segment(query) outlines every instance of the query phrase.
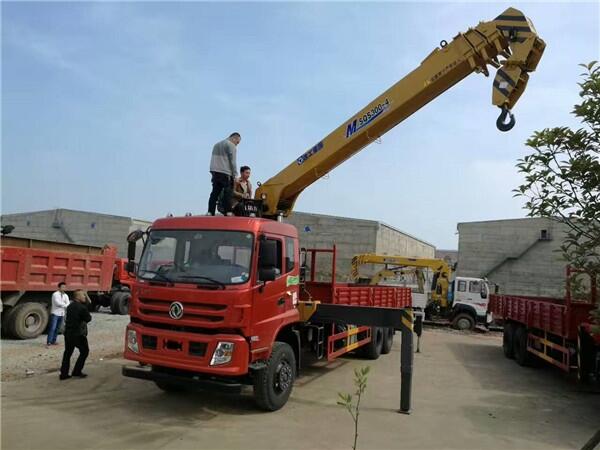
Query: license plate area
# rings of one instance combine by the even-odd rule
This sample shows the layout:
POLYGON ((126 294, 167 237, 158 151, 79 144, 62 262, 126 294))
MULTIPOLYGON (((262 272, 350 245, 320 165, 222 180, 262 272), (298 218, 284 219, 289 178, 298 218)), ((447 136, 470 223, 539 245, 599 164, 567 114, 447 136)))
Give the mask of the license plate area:
POLYGON ((167 339, 164 342, 164 347, 166 350, 175 351, 182 351, 183 349, 183 343, 180 341, 178 341, 167 339))

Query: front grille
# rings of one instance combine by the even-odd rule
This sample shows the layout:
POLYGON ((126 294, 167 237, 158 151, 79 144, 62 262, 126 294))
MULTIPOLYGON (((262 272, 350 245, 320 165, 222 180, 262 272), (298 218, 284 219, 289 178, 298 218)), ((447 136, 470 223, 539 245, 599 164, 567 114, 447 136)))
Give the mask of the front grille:
MULTIPOLYGON (((185 302, 179 301, 183 306, 183 315, 179 320, 184 320, 201 323, 217 324, 224 321, 227 305, 218 304, 200 303, 185 302)), ((159 299, 139 298, 139 306, 141 314, 149 318, 164 318, 171 319, 169 315, 169 309, 174 300, 163 300, 159 299)))
POLYGON ((207 343, 195 342, 190 342, 189 345, 189 354, 193 356, 202 357, 205 355, 207 347, 207 343))
POLYGON ((145 349, 156 350, 157 346, 157 340, 156 336, 144 335, 142 335, 142 347, 145 349))

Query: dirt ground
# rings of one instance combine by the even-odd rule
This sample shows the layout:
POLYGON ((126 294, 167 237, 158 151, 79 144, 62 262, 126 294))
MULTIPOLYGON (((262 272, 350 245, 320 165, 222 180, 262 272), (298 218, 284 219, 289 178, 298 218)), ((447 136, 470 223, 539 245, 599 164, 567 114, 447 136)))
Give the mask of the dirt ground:
POLYGON ((358 449, 531 449, 580 448, 600 427, 600 396, 582 390, 556 370, 550 368, 526 369, 503 357, 499 335, 465 334, 436 329, 426 329, 420 352, 416 354, 413 387, 413 411, 411 415, 398 414, 400 341, 398 334, 391 354, 369 362, 351 357, 340 359, 328 365, 313 366, 298 380, 289 403, 279 412, 265 413, 255 410, 250 391, 239 396, 202 392, 172 395, 162 392, 151 383, 122 377, 120 371, 123 359, 95 361, 86 370, 90 376, 86 379, 59 381, 56 372, 2 383, 2 448, 9 449, 235 449, 349 449, 352 445, 352 421, 346 412, 336 404, 337 391, 352 391, 352 369, 369 364, 371 368, 360 420, 358 449))
MULTIPOLYGON (((60 366, 64 347, 64 338, 58 335, 57 346, 46 347, 46 334, 35 339, 29 340, 4 339, 0 342, 1 380, 5 381, 34 376, 58 370, 60 366)), ((90 352, 89 361, 92 362, 109 357, 115 357, 122 354, 124 343, 124 331, 129 320, 129 316, 122 316, 109 314, 108 309, 104 308, 99 312, 92 314, 92 320, 89 325, 89 334, 90 352)))

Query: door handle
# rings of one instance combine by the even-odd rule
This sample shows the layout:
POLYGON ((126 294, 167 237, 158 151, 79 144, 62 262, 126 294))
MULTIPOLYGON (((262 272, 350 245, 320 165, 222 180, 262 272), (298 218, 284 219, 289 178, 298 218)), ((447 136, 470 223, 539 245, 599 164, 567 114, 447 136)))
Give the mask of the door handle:
POLYGON ((277 302, 278 307, 279 306, 283 306, 285 304, 285 300, 284 298, 280 298, 277 302))

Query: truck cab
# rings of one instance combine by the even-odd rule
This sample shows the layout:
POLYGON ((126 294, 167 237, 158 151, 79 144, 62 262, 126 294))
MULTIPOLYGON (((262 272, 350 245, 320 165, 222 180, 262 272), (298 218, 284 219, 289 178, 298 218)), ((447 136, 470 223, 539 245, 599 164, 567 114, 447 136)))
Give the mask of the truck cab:
POLYGON ((159 367, 166 367, 217 376, 242 377, 248 375, 249 365, 268 356, 275 337, 281 328, 298 321, 298 313, 294 304, 298 297, 297 232, 293 226, 269 220, 239 217, 163 218, 156 221, 148 233, 137 271, 138 280, 133 289, 133 300, 130 311, 131 322, 128 326, 125 358, 159 367))
POLYGON ((487 312, 490 293, 490 286, 486 279, 467 277, 455 277, 448 291, 449 297, 449 303, 452 309, 451 320, 456 329, 471 329, 476 325, 481 325, 488 326, 492 321, 491 315, 487 312))

